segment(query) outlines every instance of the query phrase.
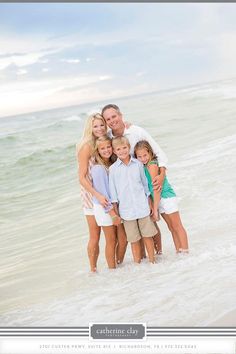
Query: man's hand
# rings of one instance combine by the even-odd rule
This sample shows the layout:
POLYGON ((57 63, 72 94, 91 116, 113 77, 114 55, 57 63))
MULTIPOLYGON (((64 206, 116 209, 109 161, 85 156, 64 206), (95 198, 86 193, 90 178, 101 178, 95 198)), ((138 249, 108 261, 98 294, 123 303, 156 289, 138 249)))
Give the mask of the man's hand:
POLYGON ((152 182, 153 186, 153 189, 158 191, 159 192, 161 191, 162 187, 162 186, 164 179, 161 175, 157 175, 159 176, 154 177, 152 182))
POLYGON ((161 191, 165 176, 166 172, 166 168, 164 167, 160 167, 160 174, 153 178, 152 182, 153 184, 153 189, 158 191, 159 192, 161 191))
POLYGON ((131 128, 129 127, 133 124, 132 123, 125 121, 124 120, 124 124, 126 129, 131 128))

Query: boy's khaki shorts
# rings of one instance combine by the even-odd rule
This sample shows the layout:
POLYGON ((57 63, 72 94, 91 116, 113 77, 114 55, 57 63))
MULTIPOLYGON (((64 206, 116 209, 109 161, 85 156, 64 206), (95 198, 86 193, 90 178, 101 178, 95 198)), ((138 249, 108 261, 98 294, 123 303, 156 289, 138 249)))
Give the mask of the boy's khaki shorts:
POLYGON ((124 226, 127 237, 128 242, 132 242, 131 243, 139 241, 142 237, 152 237, 157 234, 157 230, 155 226, 153 221, 151 220, 150 216, 149 216, 142 218, 128 221, 124 220, 124 226))

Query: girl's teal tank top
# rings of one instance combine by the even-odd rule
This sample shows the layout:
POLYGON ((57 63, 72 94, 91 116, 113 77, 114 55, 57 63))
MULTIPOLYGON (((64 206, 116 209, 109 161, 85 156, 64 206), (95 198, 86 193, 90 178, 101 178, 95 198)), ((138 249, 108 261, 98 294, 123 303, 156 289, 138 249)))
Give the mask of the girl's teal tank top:
MULTIPOLYGON (((168 181, 166 177, 165 176, 164 181, 162 186, 161 197, 162 198, 169 198, 176 197, 176 195, 172 187, 168 181)), ((151 176, 146 165, 144 165, 144 169, 146 177, 147 177, 149 190, 151 194, 152 200, 154 199, 154 195, 153 191, 152 180, 151 176)), ((153 160, 148 163, 148 165, 152 164, 156 164, 158 167, 158 163, 157 160, 153 160)))

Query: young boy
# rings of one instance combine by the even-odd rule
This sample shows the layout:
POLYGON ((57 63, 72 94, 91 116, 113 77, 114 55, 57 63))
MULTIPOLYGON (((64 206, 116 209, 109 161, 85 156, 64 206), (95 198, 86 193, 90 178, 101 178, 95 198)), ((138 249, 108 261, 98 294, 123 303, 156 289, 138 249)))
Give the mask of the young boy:
POLYGON ((109 185, 111 196, 111 200, 117 213, 123 220, 128 242, 130 241, 134 262, 139 263, 141 262, 141 250, 140 239, 143 238, 150 262, 155 263, 154 252, 154 246, 153 237, 157 232, 153 222, 151 221, 150 216, 151 205, 150 194, 148 187, 148 183, 145 175, 142 163, 141 163, 130 155, 130 145, 128 139, 123 136, 121 137, 117 137, 112 140, 113 152, 117 155, 118 159, 109 169, 109 185))

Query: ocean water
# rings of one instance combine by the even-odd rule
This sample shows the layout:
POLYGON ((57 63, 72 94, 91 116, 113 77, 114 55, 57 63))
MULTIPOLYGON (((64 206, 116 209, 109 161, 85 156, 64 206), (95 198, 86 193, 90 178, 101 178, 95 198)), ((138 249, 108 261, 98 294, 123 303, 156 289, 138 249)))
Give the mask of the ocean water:
POLYGON ((188 233, 191 252, 188 256, 176 255, 171 237, 163 221, 159 223, 162 233, 163 255, 154 266, 145 261, 139 265, 133 265, 129 248, 124 263, 120 268, 110 271, 106 268, 104 253, 104 239, 102 234, 99 262, 99 274, 90 276, 86 250, 88 235, 87 225, 81 209, 75 152, 75 144, 79 141, 85 119, 89 113, 99 110, 106 102, 95 103, 21 115, 0 119, 0 226, 1 230, 0 251, 0 326, 86 326, 91 322, 146 322, 148 326, 206 326, 220 316, 236 308, 236 213, 236 167, 235 163, 236 145, 236 79, 222 81, 134 97, 117 99, 114 103, 120 105, 126 120, 143 127, 155 138, 169 158, 168 176, 178 195, 181 216, 188 233))

